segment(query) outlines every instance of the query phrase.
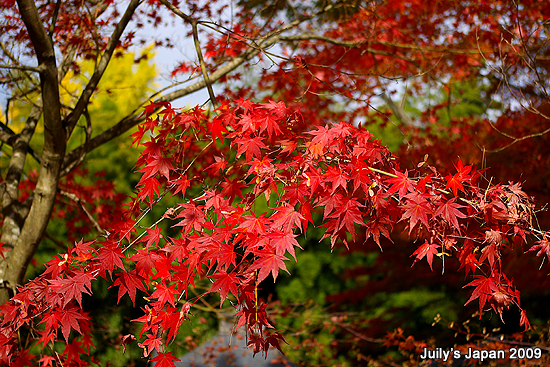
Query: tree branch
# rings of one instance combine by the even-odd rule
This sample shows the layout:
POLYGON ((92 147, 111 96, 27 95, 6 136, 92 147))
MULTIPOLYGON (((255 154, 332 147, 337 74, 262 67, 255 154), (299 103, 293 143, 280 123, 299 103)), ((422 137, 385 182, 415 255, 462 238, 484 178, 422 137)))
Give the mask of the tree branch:
MULTIPOLYGON (((251 45, 239 56, 232 58, 231 60, 208 75, 208 79, 212 83, 218 80, 253 58, 282 39, 281 34, 286 31, 331 9, 333 5, 329 5, 323 10, 308 17, 294 21, 267 35, 251 45)), ((131 128, 144 120, 144 117, 134 111, 109 129, 98 135, 88 142, 69 152, 65 157, 63 166, 66 167, 74 162, 84 152, 88 152, 109 141, 117 137, 131 128)), ((176 100, 200 90, 207 86, 207 82, 204 79, 188 86, 167 94, 153 101, 157 103, 176 100)))
POLYGON ((87 105, 107 67, 119 41, 125 29, 132 17, 136 9, 140 5, 140 0, 132 0, 128 6, 124 14, 118 23, 109 40, 106 48, 93 74, 81 95, 73 111, 64 119, 63 124, 64 125, 68 136, 70 136, 83 112, 87 105))
POLYGON ((21 65, 8 65, 0 64, 0 68, 7 69, 23 70, 26 71, 40 72, 41 70, 40 68, 36 67, 21 65))
POLYGON ((402 107, 397 105, 387 94, 383 93, 381 97, 387 104, 389 108, 390 108, 400 121, 402 123, 409 126, 412 126, 413 124, 412 120, 411 120, 402 107))
POLYGON ((198 30, 197 23, 193 21, 192 25, 193 29, 193 38, 195 47, 202 73, 209 95, 212 104, 214 108, 218 106, 218 103, 212 88, 211 82, 209 78, 202 52, 198 35, 198 30))
POLYGON ((76 202, 86 215, 90 221, 99 233, 100 235, 104 235, 108 233, 98 224, 98 223, 85 207, 81 199, 79 198, 74 194, 63 190, 59 190, 60 194, 76 202))
MULTIPOLYGON (((369 44, 372 42, 368 40, 355 42, 356 41, 344 41, 323 36, 308 33, 306 34, 289 36, 281 37, 281 41, 288 41, 311 40, 318 40, 323 41, 339 46, 347 47, 352 48, 358 48, 363 45, 369 44)), ((409 62, 414 63, 414 60, 406 56, 400 55, 390 51, 386 51, 370 48, 365 48, 365 52, 372 54, 384 55, 385 56, 390 56, 402 59, 409 62)))
MULTIPOLYGON (((77 160, 66 166, 64 166, 60 174, 62 177, 66 175, 72 171, 72 170, 83 162, 85 158, 87 153, 86 151, 82 151, 80 155, 77 160)), ((87 107, 84 111, 84 115, 86 119, 87 124, 86 129, 85 144, 89 143, 92 133, 92 128, 91 115, 90 117, 87 107)))
MULTIPOLYGON (((18 61, 7 48, 1 41, 0 43, 0 47, 5 55, 15 64, 13 65, 18 65, 19 67, 19 63, 18 61)), ((22 69, 23 73, 27 79, 32 83, 30 84, 34 84, 34 82, 31 76, 26 72, 28 70, 22 69)))
POLYGON ((198 32, 198 21, 194 19, 182 12, 177 8, 166 0, 159 0, 173 12, 187 22, 192 26, 193 39, 201 70, 209 95, 211 102, 215 108, 218 104, 218 103, 214 93, 212 87, 208 74, 202 52, 199 39, 198 32))
POLYGON ((187 22, 191 24, 195 21, 193 18, 186 14, 166 0, 158 0, 167 7, 175 14, 187 22))
POLYGON ((51 39, 52 37, 55 29, 55 25, 57 21, 59 10, 60 10, 61 0, 57 0, 56 4, 52 18, 52 22, 50 26, 48 35, 51 39))
MULTIPOLYGON (((0 121, 0 141, 1 141, 6 144, 13 147, 14 143, 18 136, 19 135, 14 133, 7 125, 0 121)), ((31 147, 27 146, 28 153, 30 153, 33 158, 39 163, 41 162, 41 158, 40 157, 31 147)))

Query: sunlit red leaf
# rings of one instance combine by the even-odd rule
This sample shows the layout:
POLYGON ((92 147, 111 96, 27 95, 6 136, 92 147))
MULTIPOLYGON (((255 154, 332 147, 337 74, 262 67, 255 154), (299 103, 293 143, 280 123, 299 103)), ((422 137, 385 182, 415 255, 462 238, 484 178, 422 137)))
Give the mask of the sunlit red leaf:
POLYGON ((418 261, 423 259, 425 257, 429 265, 431 270, 433 271, 432 262, 433 264, 433 256, 438 254, 438 248, 441 247, 439 244, 433 244, 426 241, 411 255, 411 257, 416 255, 415 259, 412 266, 418 261))

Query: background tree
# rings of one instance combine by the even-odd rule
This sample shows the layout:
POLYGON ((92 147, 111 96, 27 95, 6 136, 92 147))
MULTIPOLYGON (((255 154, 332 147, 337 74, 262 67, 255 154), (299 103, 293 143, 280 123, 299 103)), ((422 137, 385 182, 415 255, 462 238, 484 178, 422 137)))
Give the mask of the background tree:
POLYGON ((42 363, 86 363, 80 356, 90 352, 89 321, 82 308, 82 293, 91 293, 91 284, 100 278, 113 280, 121 298, 127 294, 134 305, 138 292, 148 293, 140 334, 145 357, 158 350, 157 362, 168 365, 174 356, 165 348, 200 297, 187 295, 199 277, 213 281, 209 291, 236 298, 238 326, 247 325, 254 352, 281 345, 282 335, 265 331, 270 325, 257 296, 257 286, 271 273, 274 279, 284 266, 285 254, 294 255, 297 232, 307 230, 313 208, 319 208, 332 246, 340 242, 352 247, 359 227, 378 243, 403 221, 410 236, 422 239, 411 249, 416 261, 426 259, 432 269, 434 259, 456 256, 474 288, 471 300, 479 299, 480 313, 489 306, 501 316, 505 308, 516 306, 523 327, 529 323, 519 300, 519 291, 505 274, 503 251, 515 244, 528 246, 528 235, 534 236, 537 257, 547 255, 548 241, 534 223, 531 199, 516 185, 483 184, 483 176, 463 158, 448 173, 422 158, 400 163, 404 166, 411 162, 421 171, 403 171, 395 157, 358 124, 373 122, 399 125, 413 151, 412 130, 428 144, 478 124, 497 131, 494 150, 546 135, 548 8, 538 2, 475 2, 416 4, 409 2, 278 2, 270 6, 245 1, 236 10, 223 3, 135 1, 117 5, 107 1, 37 2, 22 0, 2 2, 3 81, 10 93, 0 137, 10 158, 1 186, 3 257, 0 269, 3 326, 2 361, 24 364, 29 352, 17 333, 24 324, 42 347, 61 348, 58 354, 42 352, 42 363), (134 135, 136 145, 146 139, 137 166, 142 175, 126 214, 109 219, 109 229, 81 205, 81 215, 94 224, 101 237, 95 244, 80 242, 47 264, 47 271, 16 292, 43 237, 55 204, 62 176, 75 191, 67 196, 80 203, 77 172, 88 153, 141 123, 134 135), (129 48, 137 34, 126 27, 141 28, 145 21, 161 27, 167 19, 185 24, 196 49, 196 59, 177 64, 171 76, 188 78, 142 100, 146 111, 132 110, 103 130, 92 118, 89 106, 117 50, 129 48), (462 85, 480 86, 484 101, 492 101, 480 120, 461 118, 454 97, 462 85), (69 73, 82 73, 76 60, 92 59, 95 67, 81 88, 64 101, 59 82, 69 73), (208 90, 213 111, 177 111, 167 103, 204 88, 208 90), (170 191, 182 204, 152 218, 153 225, 142 229, 140 222, 170 191), (23 102, 31 106, 21 131, 10 129, 10 108, 23 102), (24 171, 27 154, 41 163, 37 175, 24 171), (29 149, 38 124, 44 124, 43 142, 29 149), (414 106, 417 116, 402 107, 423 95, 431 98, 414 106), (84 142, 71 147, 80 125, 86 126, 84 142), (254 88, 241 82, 245 70, 259 81, 254 88), (223 89, 223 100, 215 95, 214 83, 223 89), (536 116, 537 124, 514 124, 536 116), (442 131, 432 136, 429 126, 441 126, 442 131), (403 80, 403 87, 393 88, 391 82, 403 80), (71 336, 71 328, 83 336, 71 336), (278 44, 280 53, 269 48, 278 44), (171 229, 162 225, 173 220, 171 229))

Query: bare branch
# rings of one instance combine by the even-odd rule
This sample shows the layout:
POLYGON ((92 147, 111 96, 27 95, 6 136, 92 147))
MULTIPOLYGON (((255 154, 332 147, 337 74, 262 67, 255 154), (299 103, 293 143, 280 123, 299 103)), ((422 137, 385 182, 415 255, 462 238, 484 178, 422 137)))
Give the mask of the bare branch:
POLYGON ((187 22, 191 24, 196 21, 193 18, 186 14, 166 0, 158 0, 167 7, 175 14, 187 22))
MULTIPOLYGON (((12 61, 14 65, 19 65, 19 63, 17 59, 14 56, 1 41, 0 43, 0 47, 5 55, 12 61)), ((34 83, 34 81, 30 75, 26 72, 27 70, 22 69, 24 75, 33 85, 34 83)))
MULTIPOLYGON (((19 135, 14 133, 7 125, 0 121, 0 141, 7 144, 8 145, 13 147, 14 144, 18 136, 19 135)), ((27 147, 28 153, 30 153, 33 158, 39 163, 41 162, 41 158, 40 157, 31 147, 27 147)))
POLYGON ((493 123, 490 123, 491 127, 493 127, 496 131, 509 138, 513 139, 511 142, 499 148, 490 150, 484 149, 483 150, 484 152, 489 153, 494 153, 502 151, 517 143, 531 138, 543 136, 544 135, 550 133, 550 128, 540 132, 526 135, 522 137, 518 138, 513 137, 507 134, 506 134, 495 127, 493 123))
POLYGON ((57 21, 59 10, 60 10, 61 0, 57 0, 56 4, 52 18, 52 22, 50 26, 48 36, 51 38, 53 35, 55 29, 55 25, 57 21))
POLYGON ((40 72, 42 70, 38 67, 36 67, 21 65, 6 65, 0 64, 0 68, 7 69, 23 70, 26 71, 40 72))
POLYGON ((209 78, 202 52, 198 35, 198 30, 197 23, 193 21, 192 25, 193 29, 193 38, 195 47, 202 73, 209 95, 211 102, 215 108, 216 107, 219 106, 212 87, 211 82, 209 78))
MULTIPOLYGON (((64 176, 71 172, 72 170, 83 162, 86 156, 87 152, 83 150, 77 160, 76 160, 70 164, 64 167, 60 174, 60 176, 64 176)), ((87 124, 86 131, 85 144, 87 144, 90 140, 92 133, 92 125, 91 118, 89 114, 87 107, 84 111, 84 115, 86 119, 87 124)))
POLYGON ((15 132, 8 127, 7 125, 0 121, 0 141, 11 146, 12 146, 16 136, 15 132))
POLYGON ((381 97, 387 103, 389 107, 394 113, 397 117, 401 123, 411 126, 414 125, 412 121, 403 109, 402 107, 397 105, 388 95, 384 93, 381 97))
POLYGON ((86 215, 90 221, 101 235, 104 235, 108 233, 103 229, 101 227, 95 219, 89 212, 84 205, 84 204, 80 198, 79 198, 74 194, 63 190, 59 190, 60 193, 64 196, 76 202, 86 215))
POLYGON ((193 39, 200 66, 202 73, 209 95, 212 104, 215 108, 218 104, 217 100, 213 91, 206 67, 201 48, 198 33, 198 21, 194 19, 187 15, 171 4, 166 0, 159 0, 173 12, 191 25, 192 29, 193 39))
POLYGON ((136 9, 140 5, 140 0, 132 0, 128 6, 124 14, 118 23, 109 40, 104 53, 94 72, 76 105, 73 111, 64 119, 63 124, 65 127, 67 132, 67 136, 71 136, 72 132, 95 90, 109 63, 112 56, 125 29, 132 17, 136 9))
MULTIPOLYGON (((448 53, 457 54, 480 54, 479 49, 461 49, 433 48, 406 44, 402 44, 376 40, 374 41, 368 39, 359 41, 345 41, 320 35, 311 33, 303 33, 303 34, 281 37, 281 40, 286 41, 300 41, 315 40, 327 42, 336 45, 353 48, 357 48, 363 45, 369 44, 372 45, 381 45, 401 49, 407 49, 428 52, 448 53)), ((375 53, 380 53, 385 55, 390 53, 375 49, 369 49, 368 52, 375 53)))
POLYGON ((69 50, 63 58, 58 68, 58 78, 60 82, 65 76, 69 70, 71 64, 75 57, 77 50, 78 50, 76 46, 70 46, 69 50))
MULTIPOLYGON (((64 162, 64 167, 66 167, 74 161, 84 152, 88 152, 109 141, 120 135, 144 120, 144 117, 135 114, 126 117, 111 128, 91 139, 89 143, 83 145, 69 152, 66 156, 64 162)), ((211 73, 209 78, 212 82, 218 80, 244 63, 260 53, 260 49, 255 50, 249 50, 241 56, 235 58, 222 67, 211 73)), ((175 100, 193 93, 206 87, 206 81, 202 80, 193 84, 170 93, 163 96, 154 101, 156 103, 175 100)))

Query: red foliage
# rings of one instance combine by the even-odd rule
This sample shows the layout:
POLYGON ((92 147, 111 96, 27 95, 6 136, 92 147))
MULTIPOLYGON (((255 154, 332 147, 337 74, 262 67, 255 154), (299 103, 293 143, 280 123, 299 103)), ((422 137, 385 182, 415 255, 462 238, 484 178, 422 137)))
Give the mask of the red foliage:
MULTIPOLYGON (((311 219, 302 214, 302 208, 324 210, 323 225, 332 244, 352 238, 362 226, 377 240, 400 221, 407 221, 409 235, 425 239, 423 243, 413 254, 415 263, 425 258, 432 268, 435 254, 456 256, 467 275, 472 272, 474 280, 465 285, 475 287, 468 302, 479 299, 480 315, 488 303, 497 314, 512 305, 520 309, 519 292, 502 272, 501 255, 505 240, 509 245, 525 243, 527 236, 538 232, 531 227, 533 205, 517 184, 480 187, 476 168, 458 163, 456 176, 461 185, 448 192, 449 179, 432 167, 425 167, 430 173, 426 177, 419 171, 400 171, 389 151, 371 138, 367 130, 344 123, 331 124, 306 133, 281 134, 284 128, 251 129, 242 121, 263 118, 267 106, 277 105, 282 110, 270 123, 284 124, 292 111, 272 102, 265 104, 248 103, 245 110, 237 104, 224 104, 223 110, 226 145, 216 144, 208 128, 211 117, 201 111, 180 112, 174 109, 157 117, 155 124, 148 123, 149 131, 156 131, 140 159, 142 178, 155 178, 161 197, 170 191, 183 202, 169 211, 160 219, 171 222, 185 240, 163 236, 157 223, 140 234, 131 232, 128 223, 134 228, 139 216, 129 211, 121 221, 109 228, 107 237, 93 244, 78 242, 64 255, 49 262, 46 272, 23 287, 10 303, 1 306, 2 360, 7 363, 23 354, 14 353, 18 339, 18 329, 24 325, 35 330, 43 345, 57 339, 56 332, 60 328, 69 348, 79 348, 89 337, 90 321, 82 308, 82 294, 90 292, 90 285, 99 275, 119 287, 118 298, 128 295, 134 303, 138 291, 149 295, 144 315, 135 321, 143 324, 139 336, 147 338, 142 343, 146 357, 158 350, 157 362, 169 365, 173 359, 159 335, 165 331, 171 340, 197 298, 190 298, 186 291, 198 278, 207 277, 214 281, 209 292, 220 292, 222 302, 231 293, 236 299, 238 326, 246 326, 255 353, 279 345, 282 336, 264 330, 273 326, 267 321, 266 305, 258 303, 254 290, 270 273, 275 280, 280 270, 285 270, 286 252, 294 257, 295 237, 311 219), (228 146, 237 151, 228 168, 209 177, 200 176, 189 167, 196 154, 210 150, 202 165, 209 166, 228 146), (255 214, 254 203, 263 195, 276 201, 271 213, 255 214), (281 154, 281 138, 295 146, 294 150, 281 154), (470 238, 463 246, 453 240, 457 236, 470 238), (187 308, 178 311, 176 301, 186 300, 187 308), (188 134, 199 137, 195 142, 182 138, 188 134), (69 338, 71 329, 81 335, 69 338), (44 331, 36 328, 46 322, 44 331), (181 179, 191 174, 194 180, 181 179), (181 182, 190 187, 181 190, 181 182), (185 126, 173 121, 186 121, 185 126)), ((130 207, 152 206, 149 198, 137 195, 130 207)), ((528 318, 522 317, 521 324, 528 327, 528 318)))
MULTIPOLYGON (((469 163, 482 160, 486 150, 499 150, 515 143, 519 150, 493 159, 496 168, 504 172, 509 164, 523 165, 521 153, 533 149, 525 140, 547 134, 548 105, 544 95, 533 92, 547 75, 547 36, 542 25, 550 19, 549 8, 544 1, 504 2, 478 1, 444 2, 376 1, 357 8, 349 17, 333 13, 333 4, 317 14, 331 21, 302 25, 314 9, 304 2, 304 14, 298 14, 292 35, 277 20, 259 27, 252 11, 240 10, 238 20, 220 24, 225 35, 209 34, 200 68, 214 74, 236 59, 251 60, 253 51, 264 52, 275 42, 294 42, 277 69, 263 71, 255 91, 245 88, 224 91, 225 98, 213 112, 198 107, 182 112, 165 101, 147 104, 133 143, 145 147, 135 167, 141 175, 136 192, 122 211, 123 196, 113 196, 112 183, 101 179, 85 186, 75 177, 86 174, 77 169, 62 179, 54 217, 67 219, 68 240, 75 244, 45 264, 46 271, 20 288, 10 302, 0 306, 0 364, 29 365, 34 358, 21 330, 27 328, 41 350, 57 342, 65 348, 54 357, 40 356, 41 365, 89 366, 92 322, 83 308, 83 298, 91 293, 91 285, 101 277, 118 290, 118 302, 127 295, 134 305, 139 294, 148 300, 142 315, 133 321, 142 325, 138 335, 125 335, 124 343, 138 338, 144 354, 161 367, 173 365, 174 357, 168 346, 202 294, 194 297, 187 292, 200 278, 212 281, 208 293, 220 293, 221 302, 233 297, 238 327, 245 327, 254 354, 279 347, 283 337, 269 321, 266 304, 258 301, 257 286, 271 275, 275 279, 299 246, 295 237, 313 223, 312 211, 323 212, 322 221, 313 224, 324 228, 332 247, 340 243, 351 246, 360 238, 373 238, 378 245, 398 226, 405 227, 405 235, 423 244, 409 251, 413 265, 425 258, 431 269, 438 258, 455 257, 457 271, 464 269, 466 287, 473 287, 468 303, 478 300, 480 316, 489 310, 501 316, 511 305, 521 312, 519 325, 529 328, 528 316, 520 303, 520 293, 508 273, 507 254, 536 240, 530 251, 550 260, 548 235, 534 226, 534 201, 518 183, 484 183, 482 173, 469 163), (492 121, 449 117, 448 125, 435 124, 441 111, 453 107, 449 100, 427 108, 416 123, 403 128, 415 141, 415 148, 404 153, 402 163, 364 127, 356 124, 358 118, 372 117, 371 99, 388 92, 387 81, 417 75, 409 87, 416 97, 435 80, 450 94, 451 82, 463 81, 487 72, 488 94, 496 93, 508 75, 525 79, 508 88, 520 103, 529 96, 529 105, 519 112, 510 107, 492 121), (180 201, 147 229, 139 226, 140 220, 168 193, 180 201), (82 243, 81 237, 89 233, 93 213, 99 218, 95 224, 102 232, 95 242, 82 243), (353 99, 357 108, 336 108, 341 101, 328 95, 353 99), (256 104, 244 95, 284 99, 256 104), (328 26, 313 37, 307 33, 317 25, 328 26), (492 70, 505 62, 506 76, 492 70), (535 69, 535 76, 522 78, 535 69)), ((56 44, 55 50, 98 60, 111 42, 108 30, 117 27, 118 11, 111 1, 100 2, 92 14, 87 1, 40 1, 36 1, 39 19, 48 27, 43 29, 56 44)), ((13 48, 29 59, 35 50, 14 1, 2 1, 0 31, 6 35, 5 55, 13 48)), ((201 21, 223 13, 224 6, 215 9, 210 2, 187 1, 193 28, 215 24, 201 21)), ((540 144, 524 172, 538 184, 546 177, 539 172, 549 164, 548 144, 540 144)), ((147 1, 138 13, 137 28, 146 17, 155 27, 163 22, 157 1, 147 1)), ((397 345, 403 350, 417 350, 426 344, 405 337, 400 330, 387 336, 386 345, 397 345)), ((34 191, 33 174, 20 185, 22 203, 34 191)), ((199 70, 192 60, 176 66, 171 76, 199 70)), ((114 44, 123 49, 130 47, 135 33, 130 32, 114 44)), ((45 69, 15 65, 24 74, 45 69)), ((238 73, 215 80, 239 79, 238 73)))

